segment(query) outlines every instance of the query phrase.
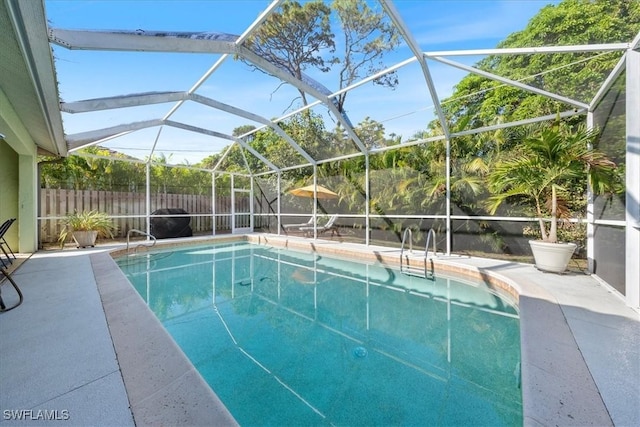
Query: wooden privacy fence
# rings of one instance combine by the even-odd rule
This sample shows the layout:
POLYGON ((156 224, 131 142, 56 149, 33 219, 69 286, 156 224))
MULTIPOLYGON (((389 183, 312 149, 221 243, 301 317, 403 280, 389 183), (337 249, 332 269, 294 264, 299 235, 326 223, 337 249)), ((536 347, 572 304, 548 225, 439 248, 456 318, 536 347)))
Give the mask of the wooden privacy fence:
MULTIPOLYGON (((40 242, 48 243, 57 241, 60 230, 59 221, 66 215, 75 211, 94 210, 104 212, 113 217, 114 223, 117 227, 116 237, 126 237, 128 230, 133 229, 146 230, 146 198, 144 193, 131 193, 108 191, 86 190, 40 189, 40 242)), ((191 215, 191 227, 195 235, 212 231, 212 199, 210 195, 172 194, 156 193, 150 196, 150 212, 163 208, 182 208, 191 215)), ((216 230, 229 230, 231 226, 231 198, 227 196, 218 196, 216 200, 216 230)), ((251 200, 243 198, 242 201, 236 199, 236 204, 248 204, 251 200)), ((245 212, 249 212, 248 205, 235 207, 245 212)))

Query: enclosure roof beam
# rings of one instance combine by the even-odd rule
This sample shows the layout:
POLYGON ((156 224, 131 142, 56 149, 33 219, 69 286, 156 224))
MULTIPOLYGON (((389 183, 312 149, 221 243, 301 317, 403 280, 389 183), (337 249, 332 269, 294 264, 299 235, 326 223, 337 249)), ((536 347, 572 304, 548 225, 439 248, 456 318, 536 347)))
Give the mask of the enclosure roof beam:
POLYGON ((626 65, 626 53, 620 59, 608 76, 604 82, 600 87, 598 91, 594 96, 591 101, 589 110, 593 111, 600 102, 611 88, 611 86, 616 79, 620 76, 625 69, 626 65))
POLYGON ((67 135, 66 139, 70 150, 77 149, 90 145, 98 140, 102 140, 121 134, 153 127, 160 126, 163 124, 162 120, 154 119, 156 120, 150 120, 118 125, 116 126, 78 133, 71 135, 67 135))
POLYGON ((259 115, 247 111, 221 102, 211 98, 196 94, 190 94, 187 98, 193 101, 206 106, 229 113, 230 114, 241 117, 270 126, 273 122, 259 115))
POLYGON ((211 130, 182 123, 169 120, 165 120, 164 124, 168 126, 215 137, 232 141, 237 143, 250 152, 257 158, 267 165, 270 168, 274 170, 279 170, 280 169, 241 139, 236 137, 211 130))
POLYGON ((214 137, 227 140, 234 141, 233 137, 229 135, 219 132, 183 123, 170 120, 164 120, 163 123, 164 125, 180 129, 186 130, 191 132, 198 133, 214 137))
POLYGON ((397 63, 389 67, 360 80, 335 92, 331 94, 331 97, 334 97, 346 92, 348 92, 354 89, 376 80, 385 75, 393 72, 401 68, 418 60, 419 59, 415 57, 411 57, 403 61, 397 63))
POLYGON ((69 113, 81 113, 121 108, 140 106, 183 100, 188 98, 187 92, 149 92, 147 93, 131 94, 112 97, 99 98, 70 102, 61 102, 60 107, 61 111, 69 113))
POLYGON ((257 122, 270 127, 284 139, 303 157, 310 163, 315 164, 315 160, 304 150, 278 125, 272 121, 258 115, 223 103, 210 98, 195 94, 191 94, 189 97, 192 101, 200 103, 222 111, 257 122))
POLYGON ((53 43, 71 50, 133 51, 188 53, 203 53, 236 54, 236 42, 238 36, 224 33, 210 32, 147 31, 143 30, 131 31, 96 31, 49 28, 49 40, 53 43))
POLYGON ((565 53, 607 52, 610 51, 623 51, 629 48, 630 43, 614 43, 610 44, 576 45, 552 46, 509 48, 477 49, 467 50, 438 51, 424 52, 424 56, 429 57, 454 56, 477 56, 500 55, 544 54, 565 53))
MULTIPOLYGON (((273 75, 283 80, 321 100, 336 115, 358 147, 364 151, 364 146, 353 130, 351 124, 345 114, 339 112, 332 102, 322 91, 328 92, 317 81, 305 76, 306 83, 291 74, 245 48, 236 44, 239 36, 220 33, 213 33, 140 31, 87 31, 50 29, 50 38, 51 42, 70 49, 91 50, 97 50, 194 53, 209 53, 238 54, 273 75)), ((299 153, 308 161, 315 163, 314 159, 307 154, 299 153)), ((164 118, 169 119, 170 114, 164 118)))
POLYGON ((252 33, 258 29, 267 19, 285 0, 273 0, 267 7, 245 31, 245 32, 238 37, 235 43, 238 45, 242 44, 250 35, 252 33))
MULTIPOLYGON (((264 124, 270 127, 283 138, 310 163, 315 163, 314 159, 305 151, 279 126, 275 123, 261 116, 252 113, 197 94, 185 92, 153 92, 149 93, 133 94, 121 96, 93 99, 60 104, 62 111, 70 113, 80 113, 103 110, 147 105, 160 103, 190 100, 228 113, 264 124)), ((165 124, 168 120, 165 117, 165 124)))
MULTIPOLYGON (((194 93, 221 65, 225 62, 229 55, 227 54, 223 54, 198 80, 186 93, 190 94, 194 93)), ((184 104, 185 100, 178 100, 172 107, 165 115, 163 119, 168 119, 184 104)))
MULTIPOLYGON (((194 94, 196 90, 204 84, 222 64, 226 61, 229 56, 229 53, 224 53, 198 80, 188 91, 188 95, 194 94)), ((279 3, 279 1, 275 1, 264 11, 261 14, 256 20, 240 37, 236 37, 234 43, 237 45, 241 43, 252 32, 268 17, 279 3)), ((167 120, 184 104, 185 100, 183 99, 177 101, 162 119, 167 120)), ((154 145, 154 151, 155 149, 155 143, 154 145)))
POLYGON ((434 60, 481 76, 493 80, 498 81, 507 85, 515 87, 565 103, 581 108, 587 109, 589 108, 588 104, 578 101, 550 92, 530 86, 514 80, 509 79, 469 66, 462 64, 458 62, 439 57, 433 57, 434 60))
POLYGON ((239 138, 211 130, 193 126, 178 122, 167 120, 158 120, 156 119, 131 123, 69 135, 67 138, 70 150, 76 150, 93 144, 93 143, 135 131, 164 125, 185 130, 210 136, 232 141, 239 144, 250 152, 270 168, 277 171, 279 168, 239 138))
POLYGON ((229 154, 234 146, 233 144, 230 144, 219 158, 216 164, 212 169, 212 172, 216 172, 217 170, 222 164, 224 160, 229 154))
POLYGON ((419 62, 422 69, 425 80, 435 108, 436 113, 446 139, 449 139, 449 130, 445 116, 440 103, 437 91, 423 53, 415 39, 406 26, 403 20, 395 7, 391 1, 381 0, 380 3, 410 48, 412 52, 419 62))
POLYGON ((551 121, 558 118, 562 118, 562 119, 579 115, 583 115, 586 113, 586 109, 572 109, 560 113, 556 113, 529 119, 524 119, 511 122, 497 124, 463 131, 452 133, 451 137, 470 135, 502 129, 504 129, 531 124, 551 121))
POLYGON ((630 49, 636 50, 640 49, 640 33, 639 31, 632 42, 631 41, 630 49))
POLYGON ((238 49, 238 54, 255 65, 259 68, 307 93, 319 100, 326 106, 343 126, 350 137, 362 152, 366 152, 365 146, 353 130, 353 126, 347 116, 336 107, 334 103, 329 97, 330 92, 324 88, 320 87, 320 84, 311 79, 307 78, 303 81, 297 78, 285 70, 266 60, 248 49, 240 46, 238 49))

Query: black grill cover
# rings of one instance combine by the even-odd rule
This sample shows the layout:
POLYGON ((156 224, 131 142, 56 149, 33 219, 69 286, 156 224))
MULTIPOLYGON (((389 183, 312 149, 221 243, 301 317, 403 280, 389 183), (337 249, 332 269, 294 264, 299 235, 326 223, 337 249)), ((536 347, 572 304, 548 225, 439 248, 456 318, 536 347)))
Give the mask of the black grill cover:
MULTIPOLYGON (((151 234, 158 239, 184 237, 191 237, 193 234, 190 224, 191 217, 187 216, 181 216, 177 217, 152 217, 150 220, 150 226, 151 234)), ((188 212, 180 208, 162 208, 153 212, 152 215, 188 215, 188 212)))

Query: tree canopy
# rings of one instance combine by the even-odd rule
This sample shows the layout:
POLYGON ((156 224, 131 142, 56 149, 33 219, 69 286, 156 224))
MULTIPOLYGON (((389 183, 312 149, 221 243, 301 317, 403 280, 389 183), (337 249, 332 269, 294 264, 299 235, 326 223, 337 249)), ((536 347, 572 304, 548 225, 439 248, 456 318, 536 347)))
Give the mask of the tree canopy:
MULTIPOLYGON (((338 77, 336 84, 337 89, 342 89, 367 76, 384 69, 383 56, 399 45, 399 33, 383 13, 373 11, 363 0, 334 0, 329 8, 322 0, 314 0, 301 4, 293 0, 286 0, 278 11, 273 13, 246 41, 246 45, 261 57, 285 70, 298 79, 302 81, 304 71, 311 68, 324 73, 337 69, 338 77), (340 38, 341 56, 335 56, 336 48, 336 38, 340 38), (333 27, 341 29, 338 35, 334 34, 333 27), (332 16, 336 23, 332 27, 332 16)), ((376 79, 374 83, 392 88, 399 84, 395 72, 376 79)), ((336 106, 340 112, 344 111, 347 92, 343 92, 336 97, 336 106)), ((299 89, 302 105, 308 105, 307 93, 299 89)))
MULTIPOLYGON (((451 161, 450 166, 451 198, 446 200, 446 142, 442 140, 419 145, 403 147, 370 155, 371 212, 383 215, 406 215, 443 214, 449 201, 455 213, 470 215, 490 215, 483 201, 490 197, 487 175, 502 157, 516 150, 526 129, 522 127, 457 137, 450 142, 451 161)), ((335 0, 329 7, 317 0, 302 4, 288 0, 248 42, 261 56, 270 55, 297 78, 307 68, 325 71, 332 67, 339 69, 336 86, 342 88, 382 67, 384 54, 397 45, 398 35, 381 15, 372 11, 361 0, 335 0), (336 45, 345 46, 341 59, 336 61, 336 45), (345 38, 341 44, 336 43, 336 36, 345 38), (332 27, 331 13, 338 18, 332 27)), ((554 45, 578 45, 630 41, 640 29, 640 2, 624 0, 566 0, 544 7, 523 29, 508 36, 498 47, 509 48, 554 45)), ((479 69, 587 103, 591 99, 619 59, 620 53, 565 53, 547 54, 538 53, 527 55, 490 55, 475 64, 479 69)), ((572 106, 470 73, 455 86, 453 94, 442 102, 448 126, 455 132, 527 118, 555 114, 572 106)), ((82 186, 86 188, 115 188, 140 189, 144 182, 143 165, 71 156, 64 166, 54 163, 43 166, 43 186, 82 186), (104 173, 94 174, 101 167, 104 173)), ((282 121, 279 125, 301 148, 315 159, 326 160, 340 153, 356 153, 355 146, 339 123, 332 130, 326 127, 329 122, 313 111, 303 111, 282 121)), ((339 201, 348 212, 363 214, 366 160, 361 156, 322 164, 317 168, 320 178, 332 182, 331 188, 340 195, 339 201)), ((251 124, 234 129, 233 133, 279 167, 285 168, 306 163, 302 155, 272 128, 255 129, 251 124)), ((196 170, 182 173, 161 164, 167 159, 154 159, 153 191, 208 191, 211 178, 196 170)), ((355 132, 368 149, 400 144, 398 136, 386 135, 384 125, 369 116, 355 126, 355 132)), ((223 171, 242 173, 264 172, 268 169, 261 161, 236 144, 223 161, 223 171)), ((567 208, 578 213, 584 211, 586 180, 578 177, 566 196, 567 208)), ((303 184, 310 183, 313 168, 288 169, 284 175, 288 183, 303 184)), ((532 206, 516 205, 501 206, 500 215, 530 215, 532 206)), ((438 122, 433 120, 416 138, 443 134, 438 122)), ((206 158, 199 166, 209 168, 217 164, 221 154, 206 158)), ((624 173, 623 156, 618 151, 614 157, 619 173, 624 173)), ((399 83, 393 75, 378 83, 392 87, 399 83)), ((343 95, 337 101, 341 109, 347 109, 343 95)), ((98 155, 101 149, 95 146, 87 151, 98 155)), ((619 147, 621 141, 611 141, 612 146, 619 147)), ((566 122, 573 127, 579 119, 566 122)), ((618 132, 611 138, 621 138, 618 132)))
MULTIPOLYGON (((496 47, 509 48, 625 42, 633 39, 640 29, 640 2, 624 0, 565 0, 555 5, 544 6, 530 21, 525 29, 511 34, 496 47)), ((489 55, 476 64, 477 68, 488 72, 587 103, 596 93, 621 56, 619 53, 544 53, 525 55, 489 55)), ((521 90, 475 74, 469 74, 456 85, 453 94, 441 103, 446 117, 452 126, 463 119, 468 122, 468 128, 476 128, 493 124, 498 116, 504 122, 512 121, 552 114, 572 107, 546 97, 521 90)), ((428 128, 434 129, 439 126, 433 121, 428 128)))
MULTIPOLYGON (((317 0, 308 2, 303 5, 295 1, 287 0, 282 5, 280 10, 273 13, 245 43, 248 48, 269 62, 288 72, 299 80, 303 80, 303 72, 311 66, 323 72, 329 71, 330 65, 335 59, 326 55, 334 52, 335 46, 329 20, 331 11, 322 1, 317 0)), ((308 105, 307 96, 305 91, 298 89, 303 105, 308 105)))

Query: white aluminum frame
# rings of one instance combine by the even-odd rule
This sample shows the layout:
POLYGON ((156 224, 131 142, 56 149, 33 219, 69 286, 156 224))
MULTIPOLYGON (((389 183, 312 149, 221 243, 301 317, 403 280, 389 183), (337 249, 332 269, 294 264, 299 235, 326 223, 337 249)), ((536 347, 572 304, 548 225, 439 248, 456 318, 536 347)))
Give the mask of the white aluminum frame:
MULTIPOLYGON (((640 38, 640 34, 630 43, 618 43, 589 45, 423 52, 399 14, 391 0, 380 0, 381 5, 412 51, 412 57, 337 92, 331 93, 310 78, 297 79, 245 48, 242 43, 282 4, 283 0, 275 0, 269 5, 240 36, 212 34, 195 37, 183 37, 188 33, 177 33, 134 31, 83 31, 49 28, 49 42, 71 49, 110 50, 160 52, 192 52, 215 53, 222 55, 187 92, 167 92, 155 94, 140 94, 110 98, 61 103, 60 110, 72 113, 96 111, 106 108, 121 108, 134 105, 146 105, 163 102, 175 102, 162 118, 125 124, 65 136, 69 151, 73 151, 143 129, 159 127, 151 152, 152 155, 163 127, 168 126, 233 142, 212 170, 212 195, 215 196, 215 177, 232 147, 237 144, 263 162, 278 178, 278 191, 281 195, 281 171, 312 166, 316 172, 318 164, 358 156, 365 156, 366 172, 366 243, 369 244, 370 211, 369 164, 370 155, 398 147, 390 147, 368 150, 356 135, 346 113, 337 110, 333 102, 334 97, 418 60, 444 135, 400 145, 402 147, 444 139, 446 144, 447 220, 447 253, 450 253, 451 230, 450 189, 451 154, 450 149, 450 138, 540 121, 548 118, 539 118, 452 133, 448 128, 427 62, 433 60, 575 106, 577 111, 563 111, 562 117, 587 113, 587 124, 593 125, 592 111, 612 83, 626 67, 626 90, 627 94, 626 115, 626 218, 619 225, 625 227, 626 249, 626 304, 636 308, 640 307, 640 204, 640 120, 640 38), (588 104, 504 78, 462 64, 444 57, 589 52, 610 52, 615 51, 625 53, 592 101, 588 104), (304 108, 277 119, 269 120, 238 108, 194 93, 231 55, 237 55, 278 78, 313 96, 317 99, 304 108), (300 154, 307 163, 296 165, 277 167, 243 140, 212 129, 206 129, 170 120, 171 116, 188 100, 257 122, 273 129, 300 154), (358 148, 359 152, 319 161, 307 153, 276 123, 293 114, 318 105, 326 107, 341 125, 358 148)), ((26 29, 23 16, 28 16, 30 2, 8 1, 13 28, 26 29)), ((45 67, 38 58, 25 50, 24 56, 29 59, 34 82, 46 78, 45 67)), ((593 226, 608 221, 595 221, 591 213, 588 219, 589 257, 593 256, 593 226)), ((62 130, 50 127, 48 131, 53 141, 61 141, 62 130)), ((150 154, 147 164, 147 201, 149 196, 149 167, 152 162, 150 154)), ((53 108, 52 103, 40 105, 46 114, 53 108)), ((281 204, 278 196, 278 227, 281 222, 281 204)), ((30 36, 23 30, 22 40, 25 47, 30 36)), ((53 98, 41 92, 39 99, 48 100, 53 98)), ((253 200, 253 178, 250 193, 253 200)), ((214 229, 216 211, 213 205, 214 229)), ((147 202, 147 220, 150 206, 147 202)), ((314 173, 314 186, 318 175, 314 173)), ((260 175, 249 172, 251 177, 260 175)))

